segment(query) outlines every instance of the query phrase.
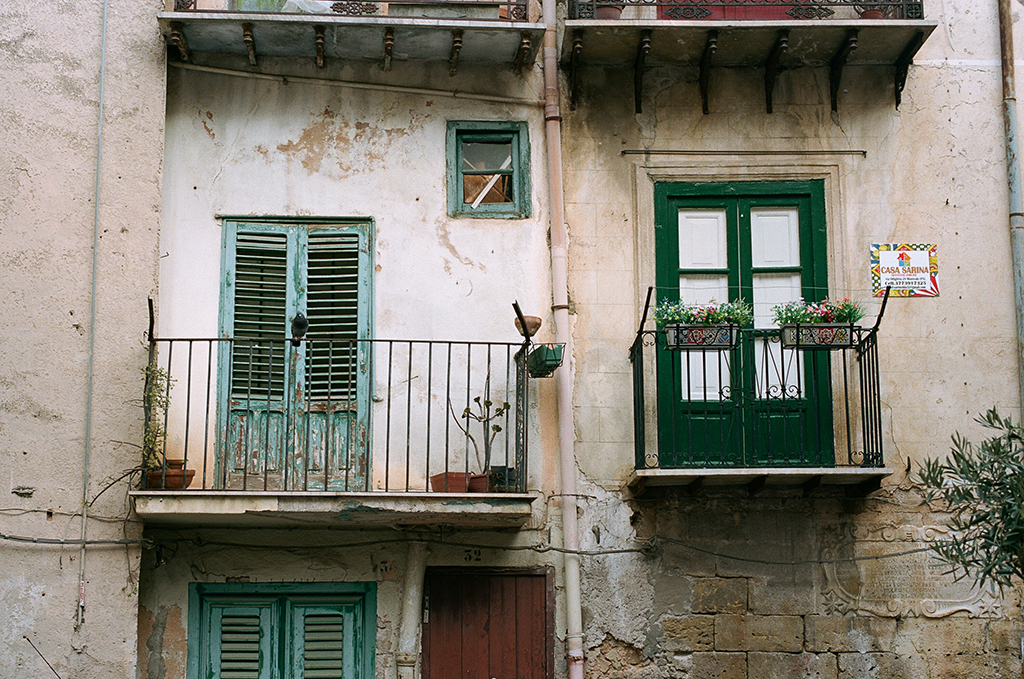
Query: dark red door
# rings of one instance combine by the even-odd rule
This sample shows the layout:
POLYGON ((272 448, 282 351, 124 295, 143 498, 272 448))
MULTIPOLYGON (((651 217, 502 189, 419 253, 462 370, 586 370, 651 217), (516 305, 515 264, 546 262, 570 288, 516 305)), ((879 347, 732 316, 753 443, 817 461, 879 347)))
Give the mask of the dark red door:
POLYGON ((550 679, 553 675, 553 613, 551 576, 548 571, 504 572, 428 569, 425 586, 426 597, 423 630, 423 659, 424 679, 550 679))

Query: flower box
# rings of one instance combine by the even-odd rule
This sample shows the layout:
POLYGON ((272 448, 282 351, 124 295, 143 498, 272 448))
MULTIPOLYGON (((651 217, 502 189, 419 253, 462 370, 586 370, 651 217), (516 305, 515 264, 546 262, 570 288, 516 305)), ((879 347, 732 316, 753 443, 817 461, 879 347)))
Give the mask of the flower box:
POLYGON ((680 324, 668 324, 664 329, 666 336, 666 345, 668 349, 685 351, 704 350, 710 350, 717 351, 733 349, 737 346, 739 331, 739 326, 732 324, 702 325, 680 324))
POLYGON ((815 349, 826 350, 845 349, 853 346, 856 332, 860 327, 850 323, 811 323, 809 324, 793 324, 781 326, 781 338, 783 348, 811 350, 815 349))
POLYGON ((540 344, 529 354, 528 361, 528 370, 530 376, 536 378, 549 377, 561 365, 563 356, 564 345, 560 344, 540 344))

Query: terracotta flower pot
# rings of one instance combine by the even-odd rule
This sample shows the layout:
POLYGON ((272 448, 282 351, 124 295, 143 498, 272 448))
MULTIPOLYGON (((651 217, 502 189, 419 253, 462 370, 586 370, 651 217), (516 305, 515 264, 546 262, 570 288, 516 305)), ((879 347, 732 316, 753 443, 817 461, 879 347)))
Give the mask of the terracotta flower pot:
POLYGON ((146 487, 150 489, 186 489, 191 483, 196 473, 194 469, 184 469, 184 460, 167 460, 166 469, 160 468, 146 470, 146 487))
POLYGON ((859 15, 861 19, 881 19, 885 18, 884 10, 880 9, 868 9, 863 11, 859 15))
POLYGON ((615 20, 619 19, 625 6, 609 5, 604 6, 597 6, 594 11, 595 13, 595 19, 602 20, 615 20))
POLYGON ((471 492, 489 492, 491 488, 491 482, 488 475, 482 474, 468 474, 464 472, 446 472, 430 476, 430 483, 432 491, 437 492, 462 493, 471 492))

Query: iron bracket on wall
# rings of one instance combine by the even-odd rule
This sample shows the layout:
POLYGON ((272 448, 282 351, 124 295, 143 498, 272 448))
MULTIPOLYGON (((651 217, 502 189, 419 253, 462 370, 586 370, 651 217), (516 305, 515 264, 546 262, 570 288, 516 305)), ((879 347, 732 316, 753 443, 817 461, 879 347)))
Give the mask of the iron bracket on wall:
POLYGON ((913 58, 922 45, 925 39, 924 32, 918 31, 914 36, 902 52, 895 65, 895 106, 897 110, 901 103, 902 97, 902 93, 905 87, 910 65, 912 64, 913 58))
POLYGON ((709 87, 711 60, 717 49, 718 30, 713 30, 708 32, 706 44, 701 60, 699 70, 699 84, 702 103, 702 110, 703 114, 709 114, 709 87))
POLYGON ((776 41, 766 63, 765 70, 765 84, 766 112, 770 115, 773 111, 773 92, 777 76, 780 71, 779 62, 782 55, 788 49, 789 29, 780 30, 776 41))
POLYGON ((573 32, 573 40, 569 66, 568 82, 569 92, 570 110, 575 110, 578 98, 578 74, 580 54, 583 46, 582 35, 582 31, 578 29, 573 32))
POLYGON ((324 68, 324 56, 325 34, 325 26, 321 25, 314 25, 315 36, 316 58, 316 63, 318 68, 324 68))
POLYGON ((830 91, 831 109, 834 113, 838 111, 838 95, 841 82, 842 72, 851 54, 857 49, 857 45, 859 29, 849 29, 842 44, 830 62, 830 91))
POLYGON ((392 62, 392 58, 394 43, 394 30, 391 26, 385 29, 383 41, 384 53, 383 71, 390 71, 392 62))
POLYGON ((257 65, 256 54, 253 32, 253 23, 242 23, 243 41, 245 43, 248 53, 249 64, 254 67, 257 65))
POLYGON ((634 63, 634 92, 635 112, 638 114, 642 113, 642 102, 643 80, 644 62, 651 49, 651 43, 652 29, 642 29, 640 33, 637 52, 634 63))
POLYGON ((459 55, 463 45, 463 30, 459 29, 452 29, 452 43, 449 60, 449 75, 452 76, 456 75, 459 55))
POLYGON ((514 62, 513 71, 518 74, 521 73, 526 60, 530 53, 532 48, 532 42, 528 34, 522 32, 520 42, 514 62))
POLYGON ((177 47, 182 61, 187 63, 190 59, 189 47, 183 34, 183 26, 181 22, 170 22, 170 42, 177 47))

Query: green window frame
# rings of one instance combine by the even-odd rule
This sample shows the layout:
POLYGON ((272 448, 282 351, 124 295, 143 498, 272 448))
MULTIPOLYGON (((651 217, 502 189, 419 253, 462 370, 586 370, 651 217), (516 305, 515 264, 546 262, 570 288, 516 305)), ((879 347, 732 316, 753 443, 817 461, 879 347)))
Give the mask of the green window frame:
POLYGON ((360 341, 371 338, 373 222, 338 218, 307 220, 260 220, 224 219, 220 336, 235 340, 220 346, 218 374, 220 440, 226 454, 218 455, 217 477, 231 486, 234 477, 267 476, 272 488, 292 487, 301 478, 306 490, 351 490, 365 487, 370 467, 363 442, 369 429, 368 399, 370 374, 369 345, 360 341), (291 321, 301 311, 309 321, 308 339, 296 348, 289 342, 291 321))
POLYGON ((450 216, 459 217, 518 219, 530 217, 531 201, 529 173, 530 161, 528 127, 525 122, 503 121, 448 121, 446 143, 448 211, 450 216))
MULTIPOLYGON (((726 292, 730 302, 742 298, 755 305, 755 326, 746 330, 753 340, 727 352, 684 354, 669 352, 658 361, 659 458, 663 467, 712 466, 833 466, 834 460, 830 356, 825 352, 782 350, 769 337, 774 332, 766 322, 774 280, 798 281, 800 296, 811 302, 828 297, 826 221, 823 180, 798 182, 663 183, 655 184, 655 276, 659 299, 677 300, 684 282, 726 292), (781 265, 756 263, 752 224, 754 214, 786 213, 798 238, 791 251, 798 259, 781 265), (685 215, 699 224, 704 215, 716 227, 718 264, 681 264, 680 225, 685 215), (797 369, 781 373, 775 372, 786 362, 797 369), (787 393, 784 399, 773 398, 773 391, 787 393), (758 289, 764 297, 758 303, 758 289)), ((702 238, 702 227, 691 227, 690 238, 702 238)))
POLYGON ((350 583, 189 583, 188 679, 370 679, 374 678, 376 618, 376 582, 354 582, 350 583))

